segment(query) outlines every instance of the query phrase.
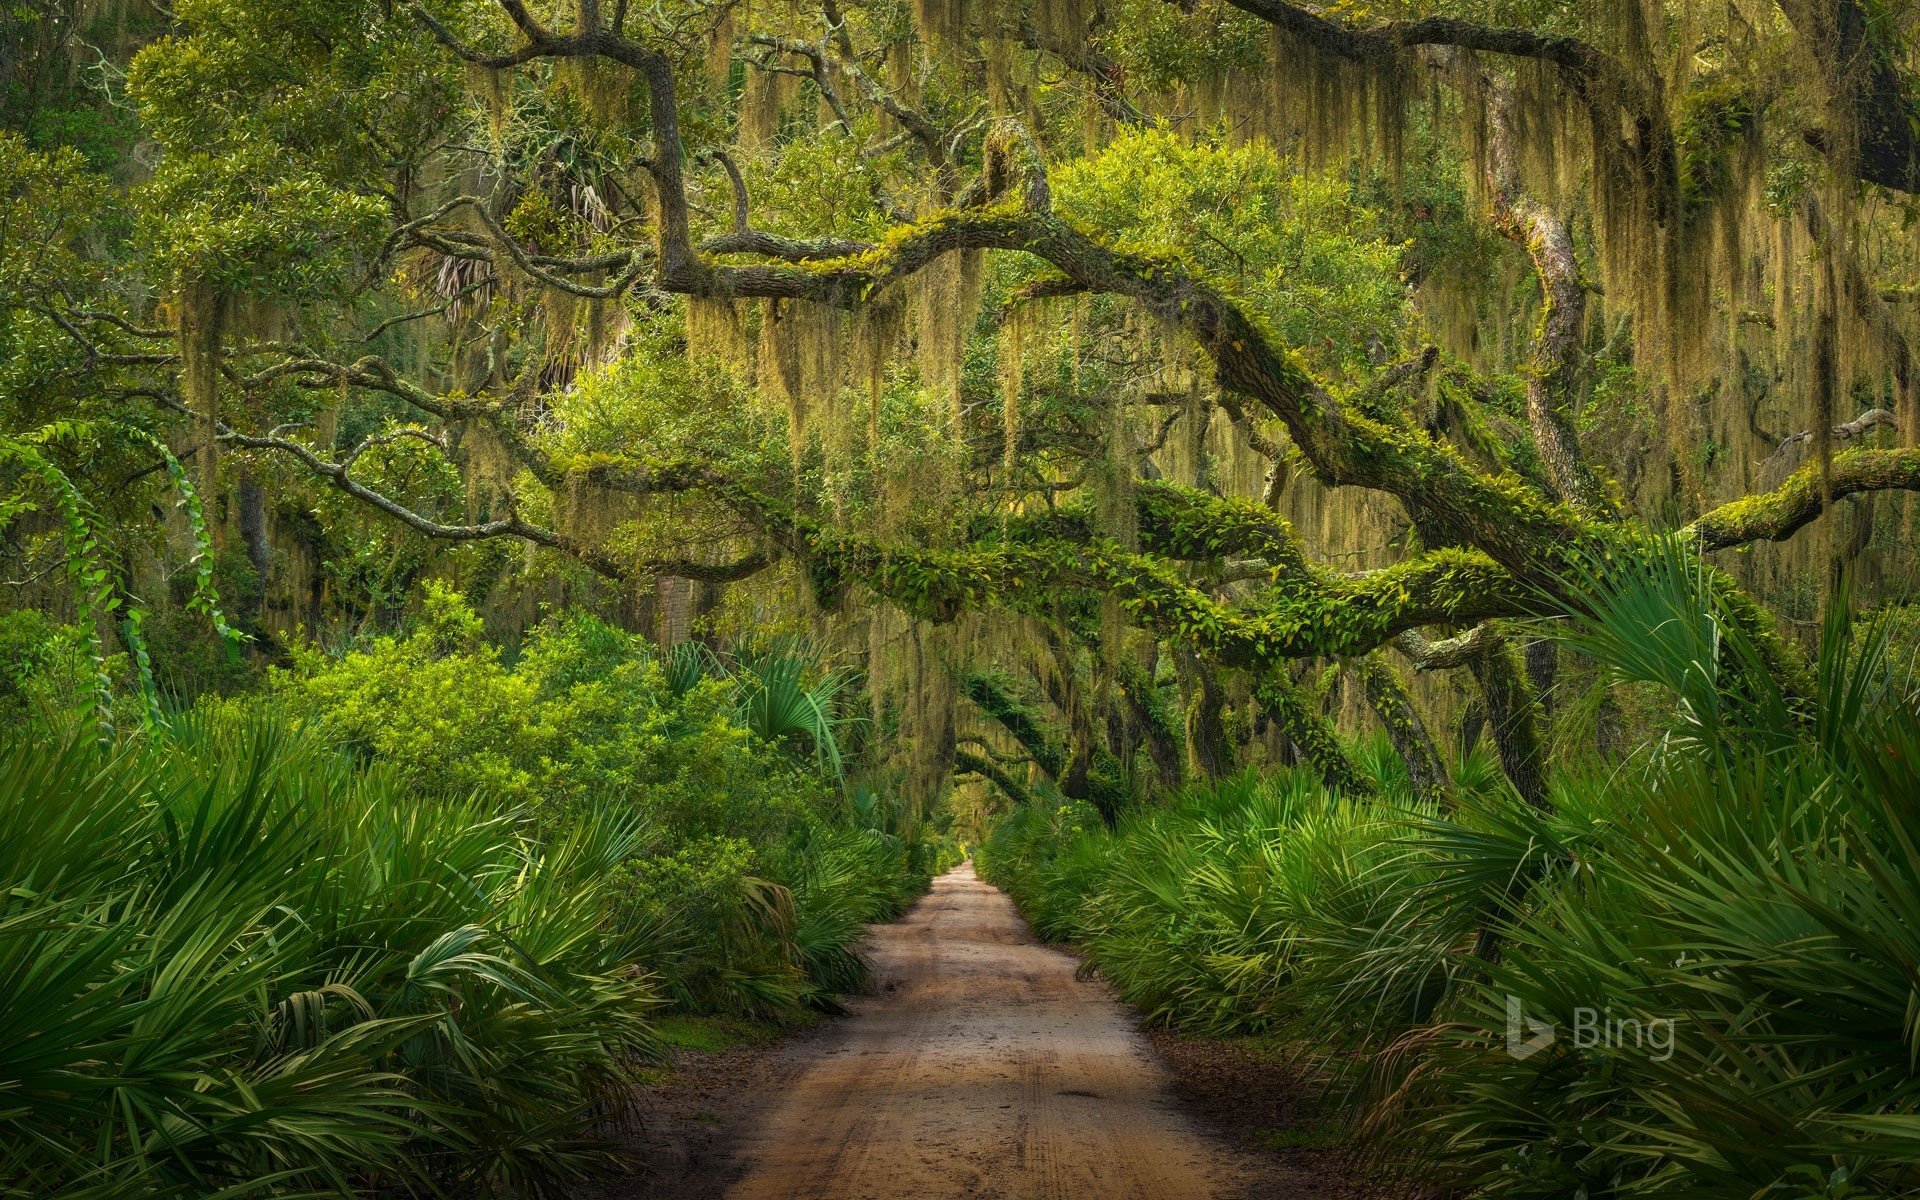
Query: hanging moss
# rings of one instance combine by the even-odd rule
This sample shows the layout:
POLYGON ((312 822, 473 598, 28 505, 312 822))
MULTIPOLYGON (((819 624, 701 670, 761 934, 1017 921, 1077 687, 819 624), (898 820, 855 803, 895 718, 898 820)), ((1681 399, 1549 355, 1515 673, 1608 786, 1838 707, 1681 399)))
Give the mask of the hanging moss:
POLYGON ((1005 486, 1012 486, 1017 457, 1021 423, 1021 408, 1025 394, 1024 323, 1017 317, 1003 325, 998 343, 1000 362, 1000 383, 1002 418, 1002 468, 1005 475, 1005 486))
POLYGON ((750 353, 747 322, 742 310, 746 302, 695 296, 685 300, 685 333, 688 357, 697 360, 704 359, 717 362, 741 381, 750 384, 754 382, 754 356, 750 353))
POLYGON ((1046 43, 1060 47, 1072 54, 1084 53, 1094 6, 1087 0, 1038 0, 1032 6, 1032 18, 1035 28, 1046 43))
POLYGON ((1756 112, 1750 87, 1744 79, 1728 78, 1695 87, 1686 94, 1675 132, 1683 219, 1696 218, 1735 193, 1739 151, 1756 127, 1756 112))
POLYGON ((909 316, 921 380, 951 409, 956 434, 961 423, 962 380, 968 343, 978 320, 982 291, 984 257, 980 251, 964 251, 945 255, 915 275, 908 285, 909 316))
POLYGON ((749 68, 741 103, 736 145, 749 152, 762 152, 772 148, 779 134, 784 116, 791 110, 798 95, 801 79, 793 74, 749 68))
POLYGON ((703 64, 709 85, 716 93, 723 93, 730 87, 733 58, 733 44, 737 30, 734 7, 729 5, 722 10, 709 35, 703 64))
POLYGON ((770 303, 760 331, 757 377, 761 391, 776 407, 783 407, 790 419, 790 444, 797 455, 813 433, 809 423, 816 411, 830 419, 845 382, 846 319, 840 309, 800 301, 770 303))
POLYGON ((943 59, 951 59, 965 44, 970 24, 970 12, 967 0, 913 0, 914 30, 926 40, 929 57, 937 62, 943 59))
MULTIPOLYGON (((1400 177, 1411 96, 1418 94, 1427 69, 1408 54, 1384 50, 1359 61, 1328 53, 1276 26, 1268 37, 1266 83, 1251 116, 1259 125, 1253 132, 1274 147, 1298 146, 1302 160, 1312 169, 1344 168, 1350 163, 1383 170, 1392 180, 1400 177)), ((1218 93, 1217 105, 1225 112, 1230 77, 1225 75, 1202 84, 1202 112, 1208 109, 1206 97, 1218 93)))
POLYGON ((849 384, 860 388, 868 399, 869 441, 877 440, 878 403, 886 388, 896 359, 902 356, 907 344, 906 304, 900 290, 890 288, 872 296, 853 314, 846 372, 849 384))
POLYGON ((580 100, 581 108, 603 127, 613 129, 622 128, 631 122, 631 106, 636 78, 632 69, 599 56, 575 56, 564 61, 571 89, 580 100))
POLYGON ((531 487, 531 481, 522 478, 524 469, 510 447, 489 422, 474 422, 463 430, 458 446, 466 489, 466 519, 470 522, 490 519, 499 512, 502 500, 509 495, 519 495, 531 487))
POLYGON ((1022 109, 1022 100, 1014 80, 1014 44, 1011 37, 995 23, 995 28, 986 38, 986 61, 987 97, 992 112, 1002 116, 1014 114, 1022 109))
POLYGON ((469 64, 467 70, 469 91, 478 100, 485 114, 489 145, 496 159, 505 155, 511 111, 510 96, 511 74, 508 70, 469 64))

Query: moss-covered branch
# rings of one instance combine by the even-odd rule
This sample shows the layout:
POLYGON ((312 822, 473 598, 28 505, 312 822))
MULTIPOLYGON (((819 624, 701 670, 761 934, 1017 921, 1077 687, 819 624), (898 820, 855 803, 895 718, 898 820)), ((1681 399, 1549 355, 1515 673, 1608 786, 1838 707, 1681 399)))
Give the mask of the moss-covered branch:
POLYGON ((1548 808, 1547 767, 1539 722, 1539 701, 1519 650, 1507 639, 1491 633, 1483 642, 1480 652, 1467 657, 1466 663, 1480 686, 1490 730, 1505 774, 1523 798, 1537 808, 1548 808))
POLYGON ((1368 652, 1407 628, 1524 612, 1528 595, 1506 572, 1475 551, 1437 550, 1367 575, 1273 587, 1244 605, 1221 602, 1182 578, 1167 560, 1128 551, 1112 543, 987 546, 957 552, 888 547, 843 535, 824 534, 809 550, 816 581, 830 588, 856 581, 921 616, 943 621, 970 607, 996 606, 1021 611, 1043 611, 1064 590, 1094 591, 1110 596, 1137 625, 1191 644, 1224 666, 1256 670, 1287 659, 1314 656, 1338 657, 1368 652))
POLYGON ((1310 569, 1302 540, 1287 521, 1261 505, 1245 500, 1224 499, 1196 490, 1156 481, 1144 481, 1136 485, 1136 507, 1142 549, 1182 560, 1253 558, 1264 560, 1276 571, 1300 572, 1310 569))
POLYGON ((1503 75, 1487 72, 1480 75, 1480 88, 1486 98, 1487 130, 1486 180, 1493 223, 1504 235, 1526 249, 1542 288, 1542 311, 1527 372, 1527 414, 1540 459, 1559 496, 1590 517, 1609 515, 1613 506, 1599 477, 1580 450, 1572 416, 1572 400, 1582 359, 1587 296, 1575 253, 1571 229, 1567 219, 1525 193, 1521 182, 1518 113, 1512 84, 1503 75))
POLYGON ((1263 714, 1276 724, 1303 761, 1315 770, 1329 789, 1357 797, 1372 796, 1376 791, 1373 781, 1355 764, 1329 722, 1312 704, 1283 667, 1259 673, 1254 682, 1253 695, 1263 714))
POLYGON ((987 755, 964 746, 959 746, 954 749, 954 770, 956 774, 975 774, 992 782, 1016 804, 1024 804, 1031 799, 1031 791, 1014 779, 1012 775, 987 755))
POLYGON ((1406 655, 1417 671, 1444 670, 1466 665, 1467 661, 1500 636, 1491 624, 1481 624, 1462 634, 1443 639, 1430 639, 1415 631, 1404 632, 1394 639, 1394 646, 1406 655))
POLYGON ((624 580, 630 570, 596 548, 587 546, 552 530, 533 525, 511 510, 506 516, 486 522, 455 525, 443 523, 410 508, 355 479, 349 470, 358 452, 376 439, 369 439, 339 463, 323 458, 301 443, 277 436, 252 436, 222 427, 221 440, 244 448, 276 453, 290 458, 331 487, 379 511, 430 538, 447 541, 479 541, 507 536, 564 552, 605 577, 624 580))
POLYGON ((1920 491, 1920 448, 1849 450, 1832 459, 1830 496, 1823 500, 1819 463, 1809 463, 1771 491, 1724 504, 1703 515, 1685 530, 1706 550, 1720 550, 1762 540, 1782 541, 1820 517, 1834 500, 1853 495, 1888 490, 1920 491))
POLYGON ((1415 794, 1423 801, 1444 805, 1451 791, 1451 781, 1425 723, 1397 672, 1378 652, 1353 660, 1352 670, 1359 679, 1370 706, 1386 731, 1391 743, 1407 767, 1415 794))
POLYGON ((996 672, 973 672, 962 680, 962 692, 1019 743, 1038 766, 1058 781, 1065 763, 1065 753, 1056 737, 1045 726, 1040 713, 1016 695, 1010 680, 996 672))

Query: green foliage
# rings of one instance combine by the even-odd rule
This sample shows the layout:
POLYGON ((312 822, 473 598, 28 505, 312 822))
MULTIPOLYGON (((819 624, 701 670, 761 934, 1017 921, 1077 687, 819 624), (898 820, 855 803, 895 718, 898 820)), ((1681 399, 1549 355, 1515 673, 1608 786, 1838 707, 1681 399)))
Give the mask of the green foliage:
POLYGON ((736 711, 740 722, 762 742, 773 745, 796 743, 811 748, 821 765, 837 778, 845 773, 841 752, 841 730, 854 720, 840 713, 838 699, 851 680, 845 672, 816 670, 817 655, 802 644, 777 643, 763 651, 737 650, 732 680, 737 691, 736 711))
POLYGON ((141 239, 159 282, 168 287, 207 283, 220 291, 296 300, 341 292, 379 249, 389 211, 379 174, 399 149, 416 147, 446 115, 456 95, 455 73, 403 11, 369 2, 309 2, 264 6, 218 0, 178 5, 179 31, 144 48, 128 66, 128 90, 149 133, 167 150, 154 177, 135 192, 141 239))
POLYGON ((530 841, 524 824, 471 802, 409 795, 389 773, 357 773, 315 741, 265 719, 192 719, 126 751, 100 750, 87 733, 10 740, 0 748, 0 817, 10 832, 0 853, 0 961, 12 982, 0 1014, 0 1072, 12 1100, 0 1117, 0 1190, 11 1196, 351 1195, 380 1178, 408 1187, 516 1194, 606 1165, 606 1155, 579 1136, 590 1123, 628 1104, 627 1074, 651 1043, 645 1014, 658 1000, 651 981, 626 969, 636 955, 632 936, 607 926, 610 867, 633 853, 637 820, 604 806, 549 844, 530 841))
MULTIPOLYGON (((744 387, 722 364, 692 356, 668 332, 658 328, 605 368, 583 372, 563 395, 555 397, 554 422, 542 444, 560 468, 578 471, 616 465, 672 461, 691 455, 748 473, 786 464, 786 415, 752 403, 744 387)), ((713 354, 713 348, 693 347, 696 354, 713 354)))
POLYGON ((1683 201, 1692 209, 1706 208, 1730 186, 1734 174, 1730 158, 1737 152, 1740 140, 1752 132, 1755 118, 1754 99, 1747 81, 1735 78, 1704 81, 1689 90, 1674 131, 1678 150, 1679 184, 1683 201))
POLYGON ((35 609, 22 609, 0 615, 0 671, 0 721, 13 727, 29 721, 56 723, 87 702, 93 681, 88 656, 86 632, 76 626, 58 624, 35 609))
POLYGON ((982 711, 1006 729, 1045 772, 1057 778, 1065 765, 1058 732, 1047 727, 1043 713, 1022 690, 1019 683, 1005 671, 985 670, 971 673, 962 680, 962 690, 982 711))
POLYGON ((1207 141, 1191 142, 1169 128, 1157 125, 1121 134, 1093 156, 1062 165, 1053 174, 1059 212, 1119 250, 1183 260, 1250 306, 1251 313, 1269 323, 1281 344, 1301 348, 1320 369, 1348 375, 1398 348, 1410 329, 1412 315, 1399 263, 1406 246, 1386 241, 1378 214, 1356 202, 1347 185, 1334 175, 1301 172, 1263 143, 1234 146, 1207 141))
POLYGON ((1659 749, 1707 759, 1720 754, 1796 750, 1810 736, 1829 746, 1867 705, 1886 701, 1889 682, 1869 661, 1855 660, 1850 642, 1849 591, 1832 596, 1816 679, 1807 680, 1797 654, 1780 643, 1769 617, 1681 537, 1653 538, 1631 552, 1573 556, 1564 583, 1576 607, 1554 630, 1561 642, 1593 660, 1613 682, 1652 686, 1671 700, 1659 749))
POLYGON ((1160 807, 1128 813, 1111 833, 1087 812, 1062 809, 1050 819, 1023 809, 998 826, 978 857, 987 878, 1008 887, 1043 936, 1076 941, 1125 998, 1156 1022, 1215 1034, 1263 1032, 1299 1017, 1311 994, 1302 980, 1328 985, 1348 966, 1357 930, 1377 924, 1384 891, 1374 880, 1400 855, 1394 844, 1408 829, 1405 815, 1328 796, 1307 772, 1261 779, 1248 775, 1185 791, 1160 807))
POLYGON ((851 949, 864 923, 891 915, 926 884, 934 861, 930 846, 872 826, 828 785, 840 778, 843 719, 835 699, 845 677, 822 667, 804 645, 785 642, 725 663, 698 646, 667 653, 582 613, 559 615, 536 627, 513 663, 481 638, 481 620, 459 594, 430 581, 414 628, 333 660, 306 648, 276 684, 276 695, 325 739, 391 771, 416 790, 453 795, 479 794, 501 809, 529 812, 544 829, 564 830, 583 812, 612 803, 642 820, 646 855, 624 869, 623 921, 647 932, 647 957, 676 1003, 695 1008, 779 1017, 803 1004, 822 1005, 861 976, 851 949))
POLYGON ((775 216, 767 231, 789 236, 813 239, 828 237, 871 239, 884 235, 886 221, 874 202, 874 187, 879 180, 874 168, 865 159, 859 139, 830 132, 784 145, 777 159, 765 164, 749 163, 747 170, 749 192, 756 204, 775 216))
MULTIPOLYGON (((655 1052, 649 1014, 658 1007, 786 1022, 865 982, 857 945, 867 923, 891 918, 924 888, 939 858, 927 840, 900 831, 870 792, 859 808, 840 799, 819 767, 836 761, 807 738, 833 735, 751 695, 826 676, 800 647, 784 647, 726 673, 670 669, 645 643, 582 614, 551 618, 508 663, 458 593, 429 584, 414 628, 333 660, 303 648, 270 696, 214 701, 119 748, 36 724, 0 747, 0 961, 21 984, 0 1005, 0 1079, 15 1102, 0 1112, 0 1195, 47 1196, 362 1195, 397 1186, 416 1194, 533 1195, 614 1164, 594 1132, 629 1109, 633 1071, 655 1052)), ((28 615, 0 621, 0 645, 20 644, 39 657, 0 697, 32 716, 59 666, 58 630, 28 615)), ((820 682, 798 690, 831 708, 820 682)))
POLYGON ((291 169, 271 147, 247 146, 228 154, 170 157, 140 193, 138 233, 158 279, 175 288, 203 282, 225 292, 303 299, 336 291, 350 279, 353 266, 378 249, 386 213, 378 201, 341 192, 316 174, 291 169))
POLYGON ((108 173, 118 167, 139 135, 137 124, 113 95, 114 71, 95 48, 113 47, 149 32, 157 18, 145 12, 75 0, 19 0, 0 7, 0 60, 9 64, 0 78, 0 129, 23 135, 29 143, 41 149, 70 148, 80 151, 93 169, 108 173))
POLYGON ((12 436, 26 433, 55 420, 100 412, 98 392, 72 376, 84 357, 71 338, 34 305, 53 290, 84 296, 94 288, 101 269, 91 258, 97 245, 114 240, 104 212, 109 208, 104 181, 91 173, 81 155, 65 147, 36 148, 17 134, 0 129, 0 431, 12 436))
POLYGON ((133 661, 149 725, 159 718, 159 701, 143 629, 145 609, 128 603, 107 562, 95 512, 67 470, 53 456, 56 446, 75 452, 91 451, 103 443, 129 444, 157 456, 178 499, 194 548, 191 582, 182 609, 206 618, 230 652, 244 636, 225 621, 213 585, 212 539, 197 493, 178 458, 163 442, 143 429, 110 422, 57 421, 22 436, 0 434, 0 470, 16 475, 11 493, 0 495, 0 526, 37 511, 46 496, 52 499, 68 576, 72 584, 77 618, 92 666, 95 718, 103 739, 112 738, 114 685, 100 624, 118 615, 121 637, 133 661))
POLYGON ((462 597, 431 581, 424 588, 422 620, 407 634, 377 638, 368 647, 333 660, 313 649, 296 650, 295 667, 279 679, 276 690, 330 739, 365 757, 382 761, 415 786, 460 793, 479 792, 506 806, 529 806, 558 816, 578 804, 616 798, 640 805, 650 820, 687 838, 774 833, 793 828, 822 803, 818 785, 735 721, 736 699, 724 680, 712 680, 675 694, 665 671, 638 640, 582 615, 555 618, 534 631, 515 664, 480 639, 480 619, 462 597))
POLYGON ((101 206, 98 180, 90 177, 83 156, 63 146, 39 151, 18 135, 0 130, 0 234, 0 280, 10 297, 15 289, 29 289, 67 272, 79 272, 80 236, 101 206))
POLYGON ((1127 68, 1153 90, 1172 91, 1181 84, 1220 84, 1229 71, 1258 71, 1263 69, 1269 33, 1264 24, 1227 4, 1208 1, 1175 7, 1146 0, 1126 0, 1118 6, 1120 19, 1112 23, 1101 40, 1127 68))
MULTIPOLYGON (((363 614, 363 621, 375 628, 391 628, 427 569, 436 563, 459 564, 477 551, 463 548, 450 554, 332 488, 314 488, 307 503, 317 536, 313 538, 325 575, 337 591, 343 612, 363 614)), ((365 431, 391 439, 370 446, 355 464, 356 478, 408 508, 432 519, 454 522, 464 519, 466 490, 458 471, 445 457, 416 437, 392 436, 403 426, 381 420, 365 431)))
POLYGON ((1347 1086, 1380 1155, 1414 1155, 1451 1186, 1492 1198, 1906 1195, 1920 1170, 1920 1076, 1914 1069, 1913 981, 1920 976, 1920 827, 1920 712, 1911 677, 1889 662, 1882 629, 1829 620, 1808 695, 1782 693, 1778 673, 1747 671, 1755 651, 1718 578, 1677 547, 1652 547, 1638 560, 1596 566, 1580 583, 1584 614, 1563 623, 1562 636, 1621 678, 1666 697, 1660 750, 1625 769, 1562 771, 1548 811, 1526 804, 1486 770, 1458 772, 1459 805, 1447 815, 1333 800, 1296 776, 1228 781, 1128 816, 1110 833, 1085 810, 1025 808, 1002 820, 979 855, 984 873, 1011 891, 1042 936, 1078 940, 1092 964, 1155 1020, 1209 1032, 1279 1031, 1303 1044, 1347 1086), (1551 1046, 1521 1057, 1507 1051, 1509 1004, 1559 1032, 1551 1046))

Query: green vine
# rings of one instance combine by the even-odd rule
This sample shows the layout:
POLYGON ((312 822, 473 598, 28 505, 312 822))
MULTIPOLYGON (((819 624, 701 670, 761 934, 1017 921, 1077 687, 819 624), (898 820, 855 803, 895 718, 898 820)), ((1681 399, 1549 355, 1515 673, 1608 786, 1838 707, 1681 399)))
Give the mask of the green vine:
MULTIPOLYGON (((40 481, 60 509, 62 540, 93 677, 95 717, 102 742, 111 741, 116 733, 112 712, 113 686, 99 624, 119 612, 119 630, 134 664, 147 724, 157 723, 162 715, 150 655, 144 633, 146 612, 129 596, 117 593, 112 572, 102 559, 97 522, 86 499, 69 475, 43 451, 55 443, 84 444, 113 436, 160 455, 194 541, 195 584, 185 607, 206 617, 232 654, 247 637, 227 621, 220 607, 213 575, 213 541, 199 496, 181 462, 162 441, 147 431, 114 422, 58 421, 22 436, 0 438, 0 463, 12 463, 40 481)), ((17 494, 0 505, 0 516, 8 520, 33 506, 17 494)))

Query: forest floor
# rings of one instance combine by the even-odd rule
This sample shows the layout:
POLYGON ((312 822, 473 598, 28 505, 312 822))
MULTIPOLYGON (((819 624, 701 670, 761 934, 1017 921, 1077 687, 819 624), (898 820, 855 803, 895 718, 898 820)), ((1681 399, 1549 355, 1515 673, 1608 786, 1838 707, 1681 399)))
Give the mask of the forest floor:
POLYGON ((1305 1087, 1269 1059, 1236 1044, 1146 1035, 1101 982, 1080 978, 1073 956, 1035 942, 1010 900, 963 865, 941 878, 901 921, 872 930, 873 990, 848 1002, 849 1018, 824 1022, 794 1038, 681 1053, 672 1071, 643 1098, 648 1120, 634 1140, 645 1174, 598 1193, 605 1200, 861 1200, 1135 1198, 1142 1200, 1346 1200, 1367 1195, 1322 1140, 1305 1087))

